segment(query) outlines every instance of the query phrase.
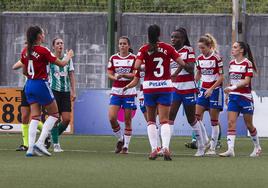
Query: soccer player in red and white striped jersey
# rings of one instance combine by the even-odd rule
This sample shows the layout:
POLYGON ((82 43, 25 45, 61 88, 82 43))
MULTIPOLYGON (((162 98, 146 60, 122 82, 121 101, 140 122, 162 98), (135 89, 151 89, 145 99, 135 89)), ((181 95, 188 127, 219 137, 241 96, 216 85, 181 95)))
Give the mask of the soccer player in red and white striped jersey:
POLYGON ((169 146, 171 135, 169 123, 168 114, 170 109, 171 101, 171 96, 173 88, 171 79, 170 68, 171 58, 183 67, 185 64, 180 57, 180 56, 172 46, 166 43, 159 41, 160 33, 160 29, 158 25, 151 25, 148 29, 148 35, 149 43, 141 47, 138 53, 136 62, 135 63, 135 68, 140 69, 142 63, 146 64, 145 65, 145 75, 143 84, 144 100, 147 112, 147 118, 148 125, 147 130, 150 144, 151 144, 152 151, 150 154, 149 159, 153 160, 157 158, 157 140, 156 117, 156 111, 158 110, 159 119, 161 126, 161 135, 163 148, 163 152, 164 160, 171 160, 169 146))
POLYGON ((244 42, 235 42, 232 47, 232 55, 234 58, 229 64, 229 74, 230 84, 224 91, 228 96, 228 127, 227 138, 228 150, 225 152, 220 154, 220 156, 227 157, 235 157, 234 148, 236 133, 236 121, 239 113, 243 113, 244 120, 254 145, 254 149, 250 156, 251 157, 258 157, 261 153, 261 149, 258 136, 257 131, 253 124, 253 115, 254 109, 253 98, 251 92, 251 80, 253 76, 254 71, 257 72, 257 70, 250 48, 248 44, 244 42))
MULTIPOLYGON (((190 44, 187 33, 185 28, 180 28, 171 33, 171 42, 173 46, 178 52, 183 60, 186 64, 185 68, 178 68, 177 64, 173 62, 171 65, 171 69, 173 85, 174 86, 173 99, 169 116, 170 123, 172 132, 173 132, 173 127, 176 116, 181 104, 183 104, 188 122, 192 127, 194 131, 198 122, 196 116, 195 118, 195 113, 196 97, 198 90, 195 83, 194 76, 194 69, 196 60, 194 51, 190 44)), ((198 134, 199 143, 203 142, 199 140, 202 139, 198 134)), ((196 141, 192 143, 196 146, 196 141)))
MULTIPOLYGON (((210 149, 205 153, 208 155, 216 155, 216 148, 220 130, 219 126, 219 114, 221 110, 222 112, 223 106, 223 91, 222 84, 224 79, 223 70, 223 64, 222 59, 217 52, 217 43, 214 37, 210 34, 206 34, 200 38, 198 42, 198 46, 201 52, 197 59, 197 68, 196 81, 201 80, 202 84, 201 85, 200 92, 197 101, 196 109, 196 113, 197 119, 201 121, 202 118, 205 111, 208 110, 210 115, 212 128, 212 132, 210 144, 210 149)), ((208 144, 208 138, 204 126, 202 126, 204 139, 208 144)), ((198 148, 202 156, 206 148, 198 148)))
POLYGON ((109 119, 114 133, 118 140, 115 151, 115 153, 119 153, 128 154, 128 148, 130 141, 132 133, 132 127, 131 122, 132 118, 131 114, 132 110, 136 109, 135 100, 135 96, 137 95, 135 87, 124 92, 123 89, 126 85, 130 83, 134 76, 134 65, 136 56, 130 52, 130 40, 124 36, 119 38, 119 42, 118 46, 119 48, 119 53, 112 55, 108 63, 108 76, 113 82, 111 93, 109 112, 109 119), (117 119, 120 108, 124 109, 125 124, 125 128, 124 135, 121 131, 121 129, 117 119))

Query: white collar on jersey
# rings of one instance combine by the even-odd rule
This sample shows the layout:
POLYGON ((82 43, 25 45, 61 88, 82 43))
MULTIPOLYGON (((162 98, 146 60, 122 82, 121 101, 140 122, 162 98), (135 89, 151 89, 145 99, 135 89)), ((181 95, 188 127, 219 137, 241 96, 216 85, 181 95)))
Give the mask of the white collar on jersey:
POLYGON ((246 59, 247 58, 243 58, 239 63, 235 58, 235 64, 239 64, 243 63, 246 59))
POLYGON ((212 57, 215 53, 215 51, 213 51, 211 55, 207 57, 203 55, 205 54, 203 54, 201 55, 205 58, 203 59, 208 59, 212 57))
POLYGON ((123 59, 127 59, 132 53, 129 52, 129 54, 127 56, 123 57, 118 54, 120 53, 117 53, 118 56, 123 59))

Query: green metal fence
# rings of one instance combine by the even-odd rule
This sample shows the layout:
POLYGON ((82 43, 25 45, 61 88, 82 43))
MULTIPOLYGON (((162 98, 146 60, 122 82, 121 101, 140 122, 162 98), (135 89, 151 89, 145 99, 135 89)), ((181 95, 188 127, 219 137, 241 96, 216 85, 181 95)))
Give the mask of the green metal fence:
MULTIPOLYGON (((117 0, 116 2, 118 10, 124 12, 152 12, 175 13, 232 13, 232 0, 166 0, 117 0)), ((0 0, 0 11, 41 11, 70 12, 68 11, 77 12, 107 12, 108 8, 108 0, 0 0)), ((268 0, 246 0, 247 13, 268 13, 268 0)), ((240 0, 241 5, 244 0, 240 0)))

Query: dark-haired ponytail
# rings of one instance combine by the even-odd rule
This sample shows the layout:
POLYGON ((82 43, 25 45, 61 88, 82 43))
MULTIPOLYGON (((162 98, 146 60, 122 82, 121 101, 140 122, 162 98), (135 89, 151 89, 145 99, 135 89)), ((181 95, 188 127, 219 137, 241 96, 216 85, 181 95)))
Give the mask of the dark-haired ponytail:
POLYGON ((247 56, 247 58, 248 58, 250 62, 252 62, 253 69, 256 73, 258 72, 257 68, 252 52, 249 44, 245 42, 240 41, 236 42, 239 43, 240 47, 241 48, 245 51, 243 51, 243 56, 247 56))
POLYGON ((256 64, 253 56, 252 52, 248 43, 246 43, 247 48, 248 50, 247 51, 248 59, 252 62, 253 68, 256 73, 258 72, 256 64))
POLYGON ((157 42, 159 41, 160 31, 160 27, 158 25, 154 24, 155 25, 150 25, 148 29, 148 33, 149 47, 150 45, 148 52, 152 54, 153 53, 157 52, 158 51, 157 46, 157 42))
POLYGON ((30 60, 30 56, 32 52, 33 47, 37 39, 39 33, 40 35, 43 32, 41 28, 38 26, 30 26, 27 30, 26 36, 27 38, 27 55, 30 60))

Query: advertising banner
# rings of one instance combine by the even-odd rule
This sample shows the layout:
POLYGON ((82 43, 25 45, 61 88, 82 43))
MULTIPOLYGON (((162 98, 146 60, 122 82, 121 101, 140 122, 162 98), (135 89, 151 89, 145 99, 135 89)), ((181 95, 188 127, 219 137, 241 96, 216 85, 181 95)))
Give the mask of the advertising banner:
MULTIPOLYGON (((74 110, 74 134, 91 135, 112 135, 113 133, 109 122, 108 113, 109 104, 110 96, 110 90, 84 90, 80 92, 80 93, 75 103, 74 110)), ((188 123, 182 105, 176 117, 174 128, 174 135, 181 136, 188 136, 192 134, 192 130, 188 123)), ((142 113, 139 108, 138 101, 136 99, 137 110, 133 112, 133 118, 132 123, 133 131, 133 135, 147 135, 147 131, 146 127, 147 125, 142 113)), ((224 110, 220 115, 220 121, 222 128, 222 136, 226 136, 227 130, 227 119, 226 106, 224 110)), ((243 122, 243 117, 239 116, 237 124, 237 136, 246 136, 247 132, 243 122)), ((211 134, 211 130, 210 119, 208 112, 205 112, 204 118, 204 122, 209 135, 211 134)), ((124 117, 122 108, 119 112, 118 120, 123 130, 124 126, 123 119, 124 117)))
MULTIPOLYGON (((0 88, 0 133, 2 132, 6 133, 13 132, 21 132, 21 88, 0 88)), ((72 134, 73 132, 73 122, 71 119, 70 127, 69 125, 67 129, 64 133, 72 134)), ((47 115, 43 114, 44 119, 47 115)))

